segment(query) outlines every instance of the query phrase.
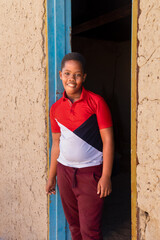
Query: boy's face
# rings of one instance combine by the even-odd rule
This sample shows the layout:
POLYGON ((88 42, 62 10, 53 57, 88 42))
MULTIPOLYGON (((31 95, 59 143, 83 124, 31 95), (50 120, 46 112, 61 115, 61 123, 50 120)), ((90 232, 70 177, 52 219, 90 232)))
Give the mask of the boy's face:
POLYGON ((60 79, 61 79, 65 90, 68 96, 76 94, 77 95, 81 93, 82 84, 85 80, 86 76, 87 75, 83 73, 83 71, 81 63, 78 61, 73 60, 70 60, 66 61, 64 66, 62 70, 63 71, 59 71, 60 79))

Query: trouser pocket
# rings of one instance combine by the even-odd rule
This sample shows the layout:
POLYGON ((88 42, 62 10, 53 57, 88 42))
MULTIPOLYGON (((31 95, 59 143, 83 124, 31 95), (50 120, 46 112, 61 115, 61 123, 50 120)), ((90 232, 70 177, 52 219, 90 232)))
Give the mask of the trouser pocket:
POLYGON ((97 166, 97 167, 92 173, 92 177, 93 181, 96 185, 96 187, 102 175, 102 165, 99 166, 97 166))

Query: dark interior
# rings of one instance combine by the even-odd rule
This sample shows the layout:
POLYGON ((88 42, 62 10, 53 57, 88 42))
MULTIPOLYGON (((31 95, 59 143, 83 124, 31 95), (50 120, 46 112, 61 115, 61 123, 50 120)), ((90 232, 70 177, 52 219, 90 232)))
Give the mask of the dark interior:
POLYGON ((86 66, 87 78, 84 86, 87 89, 101 95, 106 101, 110 108, 112 115, 114 127, 115 149, 115 153, 112 180, 113 190, 111 195, 105 199, 105 204, 102 224, 104 240, 127 240, 131 239, 131 208, 130 169, 130 112, 131 90, 131 1, 127 0, 115 0, 111 1, 101 0, 97 1, 85 0, 74 0, 72 3, 72 36, 71 40, 72 44, 72 51, 76 51, 82 53, 86 60, 86 66))

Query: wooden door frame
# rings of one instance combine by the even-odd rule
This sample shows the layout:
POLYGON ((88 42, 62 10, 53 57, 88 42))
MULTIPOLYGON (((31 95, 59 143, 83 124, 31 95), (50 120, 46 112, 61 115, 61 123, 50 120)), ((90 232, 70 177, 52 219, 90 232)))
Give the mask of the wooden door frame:
MULTIPOLYGON (((63 90, 63 86, 59 76, 59 71, 61 67, 61 61, 64 55, 71 51, 71 44, 70 40, 71 30, 71 0, 45 0, 45 32, 46 54, 46 108, 47 142, 47 176, 49 173, 49 165, 51 152, 52 138, 52 134, 50 128, 49 114, 49 110, 52 104, 58 100, 62 96, 63 90)), ((48 239, 52 240, 56 240, 60 239, 65 240, 70 240, 71 238, 69 229, 68 224, 64 215, 60 196, 58 188, 56 184, 56 195, 48 196, 48 239)))
POLYGON ((132 48, 131 55, 131 106, 131 227, 131 238, 132 240, 136 240, 138 239, 137 220, 138 219, 137 212, 137 186, 136 177, 137 157, 137 93, 138 89, 137 80, 137 53, 138 43, 137 39, 138 23, 138 5, 139 1, 137 0, 133 0, 132 3, 132 41, 131 50, 132 48))
MULTIPOLYGON (((132 46, 131 69, 131 230, 131 240, 136 240, 138 239, 137 234, 137 217, 138 219, 137 212, 137 187, 136 178, 137 156, 137 45, 138 17, 138 0, 133 0, 132 3, 132 46)), ((49 76, 48 71, 49 73, 48 66, 48 33, 47 10, 47 0, 45 0, 45 30, 46 52, 46 111, 47 133, 47 171, 49 171, 49 147, 50 143, 49 130, 49 76)), ((49 231, 50 233, 49 225, 50 227, 49 220, 49 215, 50 201, 48 196, 48 240, 49 240, 49 231)), ((69 31, 68 34, 70 34, 69 31)))

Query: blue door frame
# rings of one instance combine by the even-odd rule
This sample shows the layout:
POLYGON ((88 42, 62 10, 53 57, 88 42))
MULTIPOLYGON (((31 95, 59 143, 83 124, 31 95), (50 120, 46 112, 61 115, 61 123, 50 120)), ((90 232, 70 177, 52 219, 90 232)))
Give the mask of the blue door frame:
MULTIPOLYGON (((71 0, 47 0, 47 18, 48 40, 48 66, 49 88, 49 110, 53 103, 61 97, 63 92, 63 87, 61 81, 59 77, 59 72, 61 64, 62 59, 65 54, 71 51, 70 34, 71 36, 71 0)), ((49 240, 71 240, 70 233, 63 211, 60 197, 59 192, 56 186, 56 195, 50 197, 49 206, 49 240)), ((49 160, 50 158, 50 154, 51 150, 52 140, 51 130, 50 129, 49 138, 49 143, 50 147, 49 150, 49 160)))

